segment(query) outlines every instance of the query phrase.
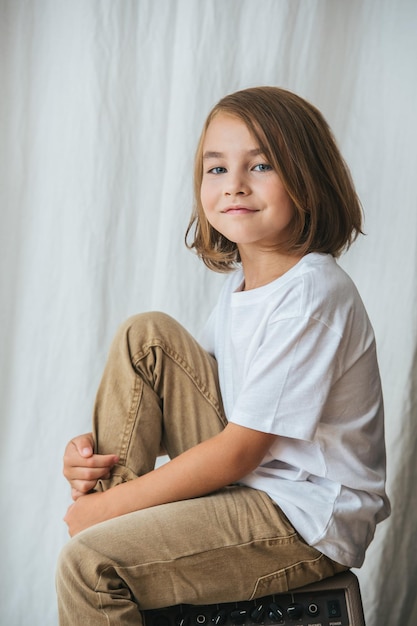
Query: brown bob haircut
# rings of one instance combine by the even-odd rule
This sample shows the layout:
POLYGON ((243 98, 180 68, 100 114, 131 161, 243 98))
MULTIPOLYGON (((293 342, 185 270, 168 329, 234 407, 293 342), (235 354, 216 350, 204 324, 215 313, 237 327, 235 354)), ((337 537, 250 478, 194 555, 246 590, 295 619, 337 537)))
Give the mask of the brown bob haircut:
POLYGON ((329 126, 320 112, 308 102, 290 91, 275 87, 258 87, 247 89, 228 95, 219 101, 210 112, 204 125, 195 156, 194 185, 195 204, 185 237, 187 247, 194 250, 209 268, 223 273, 235 268, 240 261, 237 245, 229 240, 210 225, 205 216, 200 197, 200 192, 203 174, 203 146, 207 129, 212 119, 219 113, 235 116, 243 121, 256 140, 269 163, 277 172, 294 205, 294 215, 291 231, 285 246, 285 253, 302 255, 312 252, 328 253, 336 257, 349 247, 362 231, 362 211, 349 170, 341 155, 329 126), (193 228, 194 240, 187 242, 193 228))

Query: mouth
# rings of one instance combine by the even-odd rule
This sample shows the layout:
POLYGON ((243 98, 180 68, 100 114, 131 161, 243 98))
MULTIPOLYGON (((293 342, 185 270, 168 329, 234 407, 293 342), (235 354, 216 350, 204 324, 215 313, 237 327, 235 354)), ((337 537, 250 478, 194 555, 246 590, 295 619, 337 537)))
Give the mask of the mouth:
POLYGON ((222 213, 230 215, 237 215, 254 213, 258 211, 259 210, 255 209, 241 205, 234 205, 227 207, 223 210, 222 209, 222 213))

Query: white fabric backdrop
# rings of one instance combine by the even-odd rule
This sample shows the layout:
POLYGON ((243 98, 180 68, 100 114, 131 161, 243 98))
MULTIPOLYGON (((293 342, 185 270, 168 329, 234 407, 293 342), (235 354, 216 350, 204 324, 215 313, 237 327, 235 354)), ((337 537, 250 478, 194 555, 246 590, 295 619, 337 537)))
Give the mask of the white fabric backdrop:
POLYGON ((193 332, 200 327, 215 300, 223 277, 210 273, 184 248, 183 239, 191 202, 192 158, 197 137, 208 109, 224 94, 250 85, 273 84, 290 88, 315 103, 329 120, 351 169, 364 205, 367 233, 342 260, 362 293, 377 334, 386 405, 389 487, 394 513, 380 528, 359 574, 368 626, 411 626, 417 623, 416 496, 416 329, 417 115, 417 2, 409 0, 0 0, 0 81, 1 321, 0 328, 1 444, 0 623, 5 626, 53 626, 57 624, 54 582, 55 557, 68 537, 62 519, 70 494, 61 473, 61 456, 68 438, 89 429, 92 404, 109 343, 118 324, 130 313, 159 308, 175 316, 193 332))

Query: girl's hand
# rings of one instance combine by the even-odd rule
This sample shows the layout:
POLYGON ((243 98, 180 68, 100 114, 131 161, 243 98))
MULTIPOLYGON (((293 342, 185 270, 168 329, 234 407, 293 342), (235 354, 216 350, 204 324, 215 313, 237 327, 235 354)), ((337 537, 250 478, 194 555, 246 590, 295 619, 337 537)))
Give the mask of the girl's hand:
POLYGON ((71 440, 66 447, 64 455, 64 466, 63 471, 64 475, 69 482, 72 488, 72 497, 74 501, 86 494, 93 489, 100 478, 108 478, 113 467, 119 460, 116 455, 104 455, 94 454, 94 445, 92 433, 78 436, 71 440))
POLYGON ((68 527, 69 533, 71 537, 88 528, 100 522, 105 521, 113 517, 107 504, 106 493, 96 492, 78 498, 68 509, 64 519, 68 527))

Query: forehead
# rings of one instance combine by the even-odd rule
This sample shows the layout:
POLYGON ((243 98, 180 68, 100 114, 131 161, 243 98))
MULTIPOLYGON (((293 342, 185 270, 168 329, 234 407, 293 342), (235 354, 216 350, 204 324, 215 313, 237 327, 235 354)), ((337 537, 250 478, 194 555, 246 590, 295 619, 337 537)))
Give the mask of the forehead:
POLYGON ((222 147, 222 151, 226 149, 241 148, 245 147, 251 150, 259 148, 259 144, 256 138, 243 120, 236 116, 227 113, 219 112, 210 121, 206 130, 203 142, 203 154, 207 151, 215 151, 222 147))

